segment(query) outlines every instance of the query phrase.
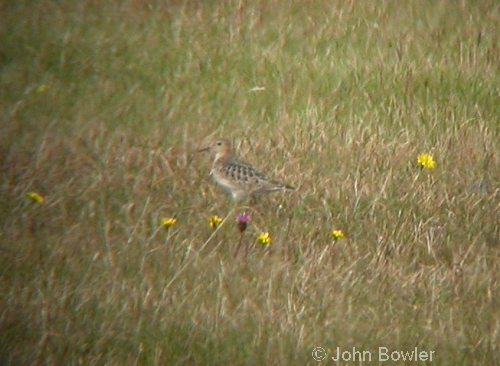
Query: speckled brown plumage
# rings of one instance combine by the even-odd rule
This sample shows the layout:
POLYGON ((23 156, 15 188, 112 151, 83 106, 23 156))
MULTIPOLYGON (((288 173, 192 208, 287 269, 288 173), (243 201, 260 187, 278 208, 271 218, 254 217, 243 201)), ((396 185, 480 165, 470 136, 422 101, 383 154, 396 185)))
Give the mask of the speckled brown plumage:
POLYGON ((234 200, 239 201, 249 196, 256 196, 265 193, 276 191, 289 190, 295 189, 290 186, 271 179, 250 164, 236 158, 231 155, 231 145, 229 141, 224 139, 218 139, 211 143, 210 146, 199 151, 204 151, 209 150, 215 154, 214 162, 212 167, 211 174, 216 182, 231 193, 234 200))

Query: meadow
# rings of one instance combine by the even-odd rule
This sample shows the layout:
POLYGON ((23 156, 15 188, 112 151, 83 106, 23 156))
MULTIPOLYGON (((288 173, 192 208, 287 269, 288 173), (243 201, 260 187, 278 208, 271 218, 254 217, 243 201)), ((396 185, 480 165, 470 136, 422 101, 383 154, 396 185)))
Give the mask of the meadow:
POLYGON ((496 0, 204 1, 191 0, 67 1, 0 1, 0 365, 254 365, 379 364, 500 365, 500 27, 500 5, 496 0), (211 156, 197 151, 218 136, 231 139, 238 156, 254 164, 274 178, 296 187, 295 191, 264 196, 256 203, 236 203, 210 179, 211 156), (380 346, 392 351, 434 351, 433 360, 383 362, 375 357, 380 346), (372 352, 372 361, 332 360, 337 348, 372 352), (235 217, 242 212, 251 216, 246 230, 240 234, 235 217), (432 155, 436 166, 419 167, 418 154, 432 155), (268 232, 272 241, 264 246, 255 239, 261 233, 268 232), (215 228, 209 225, 209 217, 216 215, 224 220, 215 228), (161 223, 170 217, 176 221, 169 228, 161 223))

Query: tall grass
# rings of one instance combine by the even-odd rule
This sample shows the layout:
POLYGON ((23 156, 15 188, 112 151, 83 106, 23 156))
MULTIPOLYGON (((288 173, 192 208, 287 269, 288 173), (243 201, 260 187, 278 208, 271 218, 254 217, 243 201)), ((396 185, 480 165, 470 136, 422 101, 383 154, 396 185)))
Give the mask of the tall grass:
POLYGON ((313 1, 309 2, 209 1, 39 2, 27 1, 1 2, 0 11, 0 129, 0 269, 0 363, 10 365, 43 364, 205 364, 317 364, 310 352, 321 346, 332 357, 336 348, 372 351, 375 359, 377 349, 435 351, 434 365, 492 365, 500 363, 500 93, 500 6, 494 1, 313 1), (237 153, 277 179, 298 187, 296 193, 267 196, 251 207, 237 207, 209 180, 210 158, 195 151, 218 135, 233 139, 237 153), (245 209, 252 218, 242 240, 247 249, 234 256, 239 237, 234 216, 245 209), (418 169, 415 157, 425 151, 438 161, 435 169, 418 169), (256 245, 255 236, 262 231, 270 231, 273 241, 269 249, 256 245), (226 219, 216 231, 209 228, 208 217, 214 213, 226 219), (175 217, 178 222, 167 230, 160 226, 161 217, 175 217), (45 198, 43 204, 30 203, 27 192, 37 192, 45 198), (335 240, 328 233, 336 228, 345 231, 346 238, 335 240))

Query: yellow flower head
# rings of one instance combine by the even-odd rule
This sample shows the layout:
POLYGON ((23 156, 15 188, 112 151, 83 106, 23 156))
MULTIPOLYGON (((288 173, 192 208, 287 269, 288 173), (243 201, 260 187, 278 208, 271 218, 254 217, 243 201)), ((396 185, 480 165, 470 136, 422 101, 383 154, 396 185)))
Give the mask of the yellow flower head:
POLYGON ((270 236, 269 232, 261 232, 257 237, 257 242, 262 245, 270 245, 272 241, 271 234, 270 236))
POLYGON ((223 220, 218 216, 217 215, 213 215, 209 217, 209 224, 211 228, 215 230, 220 224, 223 220))
POLYGON ((34 203, 38 204, 43 203, 44 199, 41 195, 35 192, 30 192, 26 194, 27 199, 28 198, 34 203))
POLYGON ((39 86, 38 86, 36 90, 37 90, 38 93, 42 93, 48 90, 50 88, 47 85, 43 84, 39 86))
POLYGON ((432 156, 431 155, 426 153, 421 153, 423 154, 419 154, 417 158, 417 164, 422 168, 432 169, 436 167, 436 163, 432 156))
POLYGON ((162 226, 167 229, 176 224, 177 220, 174 218, 170 217, 168 218, 162 218, 161 221, 161 226, 162 226))
POLYGON ((345 237, 345 233, 341 230, 334 230, 330 233, 332 237, 335 240, 341 239, 345 237))

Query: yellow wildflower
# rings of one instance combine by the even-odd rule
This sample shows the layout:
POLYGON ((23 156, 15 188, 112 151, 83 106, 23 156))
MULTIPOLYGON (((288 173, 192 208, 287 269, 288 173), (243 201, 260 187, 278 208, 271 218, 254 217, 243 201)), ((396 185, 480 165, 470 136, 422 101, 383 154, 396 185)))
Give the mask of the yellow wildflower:
POLYGON ((209 224, 211 228, 215 230, 220 224, 223 220, 218 216, 217 215, 213 215, 209 217, 209 224))
POLYGON ((262 232, 257 236, 257 240, 259 244, 264 245, 270 245, 272 241, 271 234, 270 236, 269 232, 262 232))
POLYGON ((161 221, 161 225, 165 228, 167 229, 176 224, 177 221, 178 220, 172 217, 168 217, 170 218, 162 218, 161 221))
POLYGON ((417 158, 417 164, 422 168, 432 169, 436 167, 436 163, 432 156, 431 155, 426 153, 421 153, 423 154, 419 154, 417 158))
POLYGON ((30 192, 26 194, 26 198, 27 196, 32 202, 33 203, 39 204, 44 202, 44 197, 39 194, 35 192, 30 192))
POLYGON ((332 230, 330 234, 331 234, 332 238, 335 240, 341 239, 345 237, 345 233, 341 230, 332 230))
POLYGON ((39 86, 38 86, 36 90, 37 90, 38 93, 42 93, 48 90, 50 88, 47 85, 43 84, 39 86))

